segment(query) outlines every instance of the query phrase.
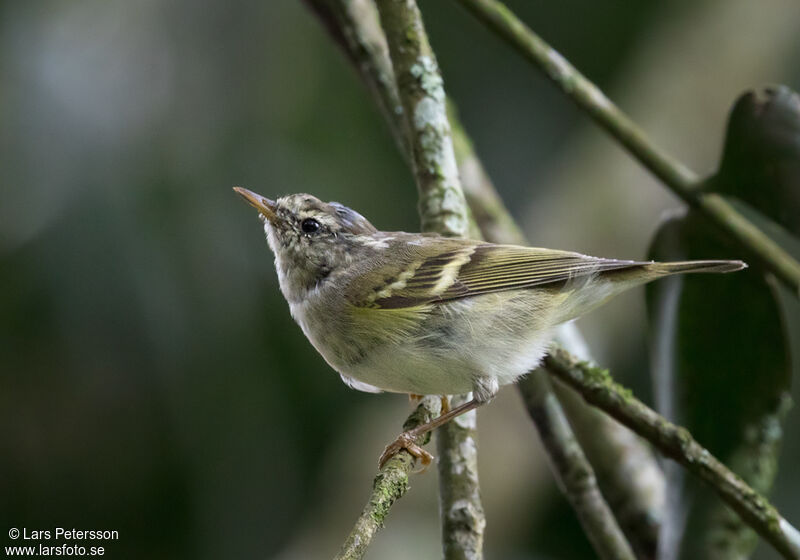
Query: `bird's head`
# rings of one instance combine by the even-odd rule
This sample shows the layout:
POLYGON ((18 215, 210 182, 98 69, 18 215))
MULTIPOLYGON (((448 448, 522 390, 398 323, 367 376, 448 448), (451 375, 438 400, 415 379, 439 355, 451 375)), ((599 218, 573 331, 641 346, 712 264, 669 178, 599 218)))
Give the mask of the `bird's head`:
POLYGON ((302 291, 313 288, 339 268, 349 264, 358 256, 353 254, 357 248, 365 245, 378 231, 368 220, 353 210, 337 202, 324 202, 309 194, 294 194, 271 200, 246 189, 235 187, 235 191, 260 212, 269 245, 275 256, 281 287, 288 300, 301 296, 302 291))

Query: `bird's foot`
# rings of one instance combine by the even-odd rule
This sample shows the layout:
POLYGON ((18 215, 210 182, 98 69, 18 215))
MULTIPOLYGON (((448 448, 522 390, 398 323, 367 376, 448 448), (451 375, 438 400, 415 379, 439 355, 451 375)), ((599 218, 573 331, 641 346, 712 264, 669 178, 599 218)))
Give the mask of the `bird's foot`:
POLYGON ((383 468, 386 462, 402 450, 406 450, 420 461, 423 467, 421 472, 427 469, 434 457, 415 442, 417 435, 410 431, 400 434, 393 442, 386 446, 379 460, 379 468, 383 468))

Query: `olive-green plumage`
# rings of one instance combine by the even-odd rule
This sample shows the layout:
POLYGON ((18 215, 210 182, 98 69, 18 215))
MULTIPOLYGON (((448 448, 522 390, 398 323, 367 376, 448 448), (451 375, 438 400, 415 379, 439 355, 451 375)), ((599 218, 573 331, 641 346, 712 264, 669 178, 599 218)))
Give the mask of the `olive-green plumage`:
POLYGON ((598 258, 566 251, 495 244, 423 234, 378 231, 363 216, 337 203, 325 203, 307 194, 291 195, 272 201, 240 188, 236 190, 261 212, 270 248, 274 253, 281 288, 293 316, 318 351, 350 387, 373 392, 382 390, 420 394, 452 394, 473 391, 479 401, 489 400, 501 385, 511 383, 536 366, 544 355, 552 328, 592 310, 623 290, 670 274, 689 272, 728 272, 746 267, 741 261, 701 261, 666 263, 640 262, 598 258))

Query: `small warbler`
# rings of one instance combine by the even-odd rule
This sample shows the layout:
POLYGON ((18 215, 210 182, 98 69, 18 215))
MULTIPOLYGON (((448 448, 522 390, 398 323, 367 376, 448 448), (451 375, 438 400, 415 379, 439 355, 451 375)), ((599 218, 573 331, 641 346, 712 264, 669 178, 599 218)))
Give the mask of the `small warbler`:
POLYGON ((552 329, 593 309, 629 288, 675 273, 737 271, 747 266, 741 261, 712 260, 662 263, 597 258, 566 251, 498 244, 426 234, 378 231, 365 217, 337 202, 326 203, 308 194, 293 194, 274 201, 237 186, 234 190, 259 211, 269 245, 274 254, 280 287, 294 318, 312 344, 348 386, 362 391, 444 395, 473 392, 473 399, 412 430, 404 432, 381 454, 380 465, 404 448, 428 464, 433 457, 414 443, 417 437, 492 399, 502 385, 510 384, 537 366, 547 350, 552 329))

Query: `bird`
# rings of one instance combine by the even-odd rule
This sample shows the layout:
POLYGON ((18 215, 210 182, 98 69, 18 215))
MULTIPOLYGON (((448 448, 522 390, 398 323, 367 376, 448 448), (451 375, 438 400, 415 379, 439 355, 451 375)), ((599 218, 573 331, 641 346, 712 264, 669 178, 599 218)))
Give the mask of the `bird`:
POLYGON ((280 288, 292 316, 316 350, 350 388, 371 393, 386 392, 439 395, 472 393, 472 399, 413 429, 402 432, 380 455, 379 466, 404 448, 427 465, 434 457, 415 443, 418 436, 492 400, 502 386, 513 383, 538 365, 548 350, 554 328, 588 313, 623 291, 665 276, 682 273, 738 271, 748 266, 740 260, 702 260, 665 263, 599 258, 564 250, 498 244, 433 234, 380 231, 356 211, 337 202, 324 202, 310 194, 291 194, 273 200, 238 186, 233 189, 259 212, 269 247, 273 253, 280 288))

